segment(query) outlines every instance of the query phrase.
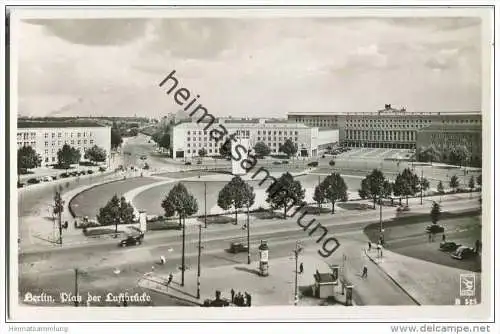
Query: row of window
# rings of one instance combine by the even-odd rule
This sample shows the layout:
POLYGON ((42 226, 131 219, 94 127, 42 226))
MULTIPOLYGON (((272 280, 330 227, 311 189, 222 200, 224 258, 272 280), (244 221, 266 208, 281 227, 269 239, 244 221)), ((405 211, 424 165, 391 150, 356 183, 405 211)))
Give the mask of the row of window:
POLYGON ((403 131, 405 132, 397 131, 361 131, 347 130, 347 139, 352 140, 361 140, 390 141, 394 140, 399 141, 412 141, 416 140, 415 137, 415 132, 411 131, 403 131))
MULTIPOLYGON (((216 149, 212 149, 210 148, 206 151, 208 151, 208 154, 217 153, 219 153, 220 152, 216 149)), ((199 150, 193 149, 187 149, 187 153, 191 153, 196 154, 194 153, 198 154, 199 152, 199 150)), ((277 148, 273 149, 271 149, 271 152, 278 153, 279 149, 277 148)))
MULTIPOLYGON (((259 135, 272 135, 270 134, 277 135, 275 134, 282 135, 291 135, 295 134, 296 136, 298 135, 298 131, 275 131, 277 130, 272 131, 268 130, 269 131, 263 130, 258 130, 257 133, 259 135)), ((206 130, 202 131, 187 131, 187 135, 202 135, 206 136, 208 134, 206 130)), ((237 130, 235 135, 244 135, 248 137, 250 136, 250 131, 248 130, 237 130)))
MULTIPOLYGON (((84 146, 85 145, 87 144, 87 140, 86 139, 82 140, 73 140, 69 141, 65 140, 64 143, 64 144, 68 144, 75 145, 75 142, 77 145, 81 145, 83 141, 84 146)), ((94 140, 88 140, 89 145, 93 145, 94 144, 94 140)), ((49 142, 47 141, 45 141, 45 147, 47 147, 49 146, 49 142)), ((59 146, 61 146, 63 142, 62 141, 58 141, 57 144, 59 146)), ((51 146, 55 146, 56 144, 56 143, 57 142, 53 141, 51 146)))
MULTIPOLYGON (((427 125, 421 124, 403 124, 399 125, 395 124, 383 124, 379 125, 377 124, 376 126, 380 128, 407 128, 422 128, 426 126, 427 125)), ((354 124, 350 125, 347 125, 348 128, 364 128, 368 127, 369 128, 373 128, 374 126, 375 125, 364 124, 354 124)))
MULTIPOLYGON (((93 136, 92 132, 75 132, 77 133, 71 132, 72 133, 66 132, 58 132, 57 134, 57 138, 68 137, 72 138, 74 137, 78 138, 83 137, 91 137, 93 136), (64 137, 63 135, 64 133, 64 137)), ((50 137, 52 138, 56 138, 56 133, 54 132, 50 133, 44 133, 44 138, 46 138, 46 139, 50 137)))

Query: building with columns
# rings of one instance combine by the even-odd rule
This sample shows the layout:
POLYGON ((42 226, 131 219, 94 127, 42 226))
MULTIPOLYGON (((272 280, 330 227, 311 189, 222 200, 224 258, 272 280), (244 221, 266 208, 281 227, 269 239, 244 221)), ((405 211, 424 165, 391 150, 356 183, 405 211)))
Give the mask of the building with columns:
POLYGON ((386 104, 384 108, 375 112, 316 113, 288 113, 288 119, 297 123, 324 128, 335 128, 339 130, 339 141, 342 146, 358 147, 416 149, 417 132, 421 129, 431 126, 451 125, 476 126, 481 125, 482 119, 480 111, 462 112, 409 112, 404 108, 399 109, 393 108, 390 104, 386 104))

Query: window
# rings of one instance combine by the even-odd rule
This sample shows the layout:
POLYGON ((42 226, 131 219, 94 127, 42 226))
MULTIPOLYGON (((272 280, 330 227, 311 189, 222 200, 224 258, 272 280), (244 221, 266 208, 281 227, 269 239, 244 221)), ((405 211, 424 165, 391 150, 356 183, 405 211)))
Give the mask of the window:
POLYGON ((55 162, 55 157, 52 157, 52 162, 55 162))
POLYGON ((45 138, 48 138, 48 133, 46 133, 44 134, 45 138))
POLYGON ((85 139, 84 141, 84 145, 86 145, 87 144, 87 140, 85 139))
POLYGON ((187 135, 190 135, 190 131, 187 131, 187 135))
POLYGON ((47 162, 49 162, 49 158, 47 156, 45 159, 45 162, 49 163, 47 162))
POLYGON ((52 133, 52 138, 55 138, 55 133, 52 133))
POLYGON ((62 133, 59 132, 58 134, 58 138, 61 138, 62 134, 62 133))
POLYGON ((77 137, 80 138, 81 137, 81 133, 77 133, 77 137))
POLYGON ((77 143, 79 146, 81 144, 81 140, 78 140, 77 143))
POLYGON ((190 143, 187 143, 187 147, 190 147, 190 143))
POLYGON ((48 154, 49 152, 48 148, 47 150, 46 148, 44 151, 45 154, 48 154))
POLYGON ((187 153, 190 153, 190 150, 188 148, 187 153))
POLYGON ((71 140, 71 144, 74 145, 75 141, 73 140, 71 140))
POLYGON ((45 141, 45 147, 48 147, 49 146, 49 142, 47 141, 45 141))
POLYGON ((52 146, 55 146, 55 142, 52 142, 52 146))
POLYGON ((89 142, 91 145, 94 144, 94 140, 90 140, 89 142))
POLYGON ((190 137, 187 137, 187 141, 190 141, 190 137))

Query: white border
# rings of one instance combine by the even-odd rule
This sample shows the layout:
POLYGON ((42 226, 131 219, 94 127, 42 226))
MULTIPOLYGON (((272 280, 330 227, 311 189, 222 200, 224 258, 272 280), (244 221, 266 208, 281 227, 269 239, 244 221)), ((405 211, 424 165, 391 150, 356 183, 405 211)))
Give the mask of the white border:
MULTIPOLYGON (((147 308, 107 308, 87 309, 83 313, 81 308, 39 308, 19 306, 17 302, 17 247, 11 250, 10 264, 12 269, 10 280, 11 291, 15 292, 12 302, 12 314, 16 321, 110 321, 130 321, 134 320, 145 321, 272 321, 431 321, 471 321, 480 322, 492 319, 493 296, 491 295, 492 273, 492 244, 491 226, 483 224, 484 249, 490 249, 489 256, 484 256, 482 282, 483 304, 473 307, 433 306, 397 306, 393 307, 381 306, 363 306, 361 313, 359 308, 291 307, 261 307, 249 309, 229 308, 222 309, 161 307, 147 308)), ((491 166, 491 135, 494 130, 491 115, 493 94, 490 94, 492 79, 490 65, 492 57, 492 49, 488 45, 492 38, 491 31, 492 21, 489 9, 455 9, 423 8, 399 9, 321 8, 310 9, 302 8, 247 9, 202 9, 184 8, 176 10, 155 8, 151 10, 134 8, 129 10, 115 8, 111 12, 104 9, 79 11, 77 8, 58 10, 51 8, 24 10, 13 8, 11 18, 11 51, 12 59, 10 88, 11 96, 11 115, 17 115, 17 65, 16 24, 20 18, 58 17, 62 18, 75 17, 209 17, 283 17, 298 16, 331 17, 403 16, 481 16, 483 20, 483 35, 485 48, 483 54, 483 124, 491 126, 483 128, 484 151, 483 178, 487 175, 493 176, 491 166)), ((17 245, 17 201, 11 201, 12 224, 11 245, 17 245)), ((493 204, 491 196, 486 202, 487 193, 484 189, 483 220, 487 221, 493 204)), ((11 143, 15 144, 16 117, 10 117, 11 143)), ((17 188, 11 183, 10 191, 11 199, 17 199, 17 188)), ((10 180, 16 180, 15 168, 11 167, 10 180)), ((16 161, 15 150, 11 149, 10 156, 12 162, 16 161)), ((491 184, 493 179, 486 180, 484 184, 491 184)))

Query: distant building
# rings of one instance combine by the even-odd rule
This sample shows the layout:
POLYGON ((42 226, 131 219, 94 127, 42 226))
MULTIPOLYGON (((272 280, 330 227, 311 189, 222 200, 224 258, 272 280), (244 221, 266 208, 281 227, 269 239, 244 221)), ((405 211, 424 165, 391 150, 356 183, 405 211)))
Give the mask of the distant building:
POLYGON ((404 108, 396 109, 387 103, 384 108, 375 112, 363 112, 353 113, 349 112, 337 113, 288 113, 288 119, 294 122, 322 128, 339 129, 339 141, 342 146, 357 147, 388 148, 402 148, 406 149, 415 148, 417 132, 421 129, 433 125, 481 125, 482 119, 481 112, 409 112, 404 108))
POLYGON ((438 151, 443 152, 449 151, 450 149, 459 145, 465 146, 471 154, 471 159, 470 164, 477 166, 481 164, 482 158, 482 129, 481 125, 445 124, 440 125, 434 125, 421 129, 417 133, 416 144, 418 148, 425 148, 434 145, 438 151))
POLYGON ((217 129, 219 124, 223 125, 227 129, 228 135, 239 132, 244 133, 248 140, 249 146, 253 148, 257 142, 264 142, 270 149, 272 154, 278 154, 280 146, 289 138, 297 145, 298 149, 297 156, 318 156, 318 128, 290 122, 285 120, 261 119, 217 119, 208 130, 203 130, 207 125, 206 123, 184 122, 176 125, 171 133, 171 138, 173 157, 177 158, 192 157, 198 156, 198 151, 203 147, 206 151, 208 156, 212 156, 219 155, 219 148, 223 142, 216 143, 216 140, 210 138, 210 133, 211 129, 217 129))
POLYGON ((30 146, 42 157, 42 166, 49 166, 57 163, 57 152, 65 143, 79 150, 83 159, 86 149, 96 145, 106 150, 107 156, 106 164, 108 164, 111 147, 111 127, 107 126, 103 126, 90 122, 18 122, 17 129, 17 145, 18 149, 24 146, 30 146))
POLYGON ((181 122, 191 121, 192 118, 189 115, 189 114, 181 110, 174 113, 170 113, 163 117, 160 122, 161 126, 166 127, 164 126, 177 124, 181 122))

